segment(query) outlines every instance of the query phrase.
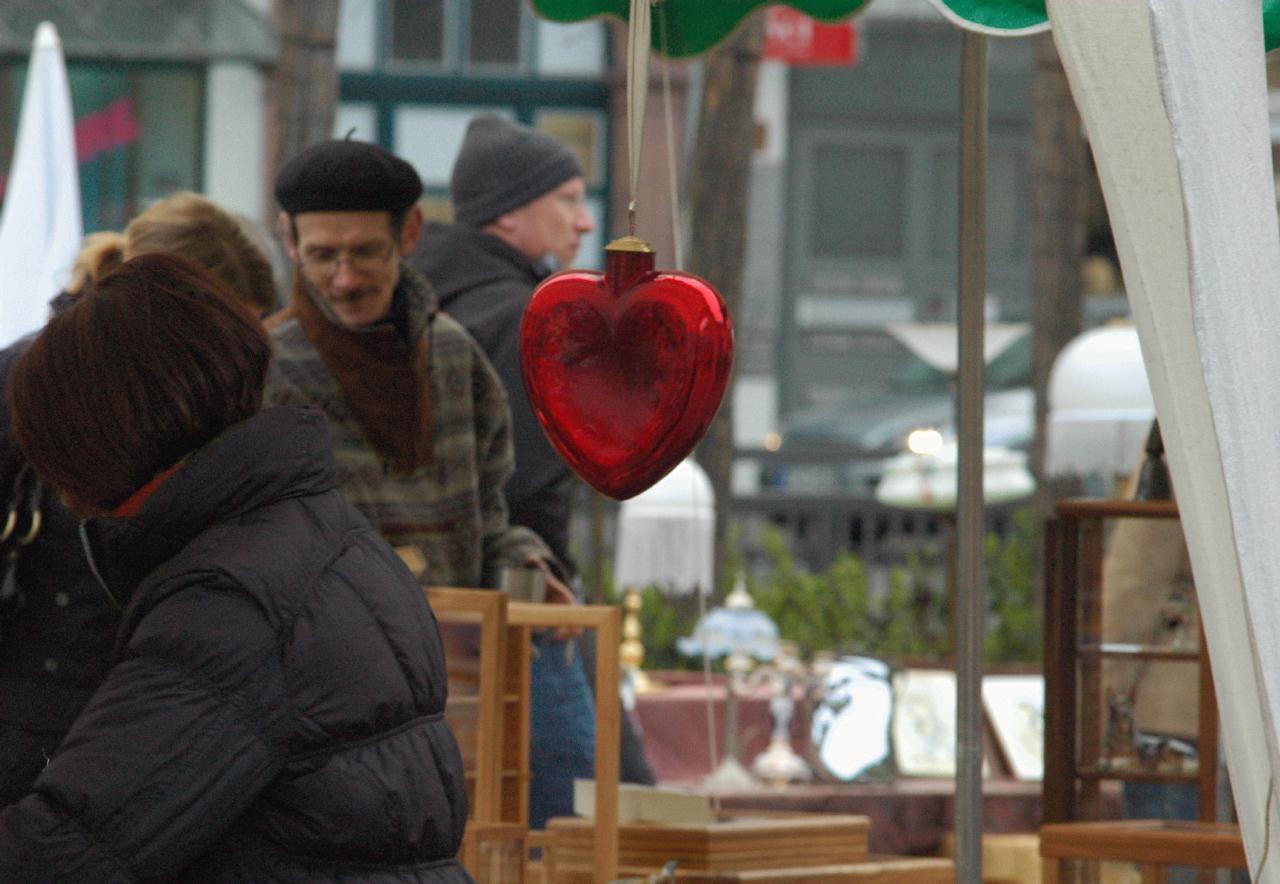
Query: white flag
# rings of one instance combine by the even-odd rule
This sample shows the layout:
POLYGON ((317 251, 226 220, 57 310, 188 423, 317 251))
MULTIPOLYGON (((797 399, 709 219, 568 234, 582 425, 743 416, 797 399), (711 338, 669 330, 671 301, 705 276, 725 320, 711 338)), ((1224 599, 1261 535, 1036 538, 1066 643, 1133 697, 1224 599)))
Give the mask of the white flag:
POLYGON ((82 242, 82 222, 72 108, 61 44, 55 27, 47 21, 37 27, 21 111, 15 148, 0 218, 0 345, 5 345, 42 326, 48 317, 50 300, 68 283, 70 270, 82 242))

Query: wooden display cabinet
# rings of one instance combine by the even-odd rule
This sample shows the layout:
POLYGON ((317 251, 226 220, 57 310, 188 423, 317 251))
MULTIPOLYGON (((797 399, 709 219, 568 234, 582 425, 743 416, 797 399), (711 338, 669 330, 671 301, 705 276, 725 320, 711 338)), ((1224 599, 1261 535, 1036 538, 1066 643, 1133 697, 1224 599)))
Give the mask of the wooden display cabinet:
POLYGON ((1099 881, 1099 863, 1120 861, 1138 864, 1144 882, 1164 882, 1168 865, 1200 867, 1199 881, 1215 881, 1214 868, 1242 868, 1245 862, 1238 826, 1216 823, 1219 719, 1207 648, 1202 630, 1195 646, 1108 642, 1103 623, 1103 560, 1110 519, 1178 519, 1177 505, 1169 501, 1069 500, 1060 502, 1045 527, 1045 754, 1040 848, 1045 884, 1076 880, 1099 881), (1124 660, 1143 667, 1154 665, 1197 666, 1198 751, 1194 765, 1158 755, 1152 763, 1140 757, 1133 741, 1107 739, 1109 726, 1115 734, 1115 720, 1127 721, 1129 737, 1135 735, 1131 692, 1127 720, 1106 689, 1107 669, 1124 660), (1095 822, 1102 817, 1102 788, 1105 781, 1187 783, 1197 786, 1198 821, 1138 820, 1095 822))
POLYGON ((1104 638, 1102 567, 1108 521, 1118 519, 1178 519, 1176 504, 1168 501, 1068 500, 1058 503, 1055 515, 1045 525, 1045 686, 1043 818, 1046 823, 1099 819, 1102 815, 1102 785, 1107 781, 1193 783, 1198 786, 1200 821, 1214 821, 1217 815, 1218 712, 1206 646, 1202 632, 1195 648, 1107 642, 1104 638), (1198 760, 1195 764, 1161 761, 1151 764, 1108 753, 1107 729, 1110 718, 1103 670, 1109 661, 1198 667, 1198 760))

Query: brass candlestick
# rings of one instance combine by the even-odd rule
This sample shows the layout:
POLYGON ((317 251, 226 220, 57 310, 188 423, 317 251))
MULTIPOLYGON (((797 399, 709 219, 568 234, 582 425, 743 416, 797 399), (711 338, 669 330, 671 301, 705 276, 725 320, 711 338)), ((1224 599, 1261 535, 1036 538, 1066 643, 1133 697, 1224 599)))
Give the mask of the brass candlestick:
POLYGON ((625 612, 622 627, 623 640, 619 648, 619 656, 622 667, 636 692, 645 692, 653 690, 654 686, 641 667, 644 660, 645 654, 642 638, 642 627, 639 615, 643 602, 640 591, 634 587, 629 587, 625 591, 623 605, 625 612))

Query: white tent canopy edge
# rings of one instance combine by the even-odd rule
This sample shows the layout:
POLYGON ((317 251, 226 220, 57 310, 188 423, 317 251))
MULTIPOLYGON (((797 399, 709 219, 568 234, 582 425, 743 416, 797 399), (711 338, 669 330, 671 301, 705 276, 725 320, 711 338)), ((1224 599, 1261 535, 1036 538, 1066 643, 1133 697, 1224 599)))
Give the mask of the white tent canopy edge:
POLYGON ((1280 461, 1269 453, 1280 439, 1280 240, 1272 175, 1261 15, 1258 0, 1206 3, 1166 0, 1115 3, 1096 0, 1049 0, 1054 38, 1091 140, 1178 494, 1224 723, 1224 743, 1246 850, 1257 882, 1280 882, 1280 824, 1276 823, 1273 782, 1277 768, 1280 679, 1280 461))

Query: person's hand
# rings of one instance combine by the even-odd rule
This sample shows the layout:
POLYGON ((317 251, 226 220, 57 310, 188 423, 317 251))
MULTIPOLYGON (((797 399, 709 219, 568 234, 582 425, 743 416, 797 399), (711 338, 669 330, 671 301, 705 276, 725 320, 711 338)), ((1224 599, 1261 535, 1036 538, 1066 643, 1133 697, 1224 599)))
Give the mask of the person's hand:
MULTIPOLYGON (((572 589, 555 575, 546 560, 538 558, 531 558, 526 560, 525 565, 529 567, 538 567, 544 571, 545 577, 545 587, 544 604, 570 605, 578 604, 578 600, 572 589)), ((566 641, 577 636, 582 632, 579 628, 561 627, 554 630, 553 636, 556 641, 566 641)))
POLYGON ((544 602, 548 604, 556 604, 573 605, 578 604, 578 600, 572 589, 552 574, 548 573, 546 577, 546 582, 544 602))

